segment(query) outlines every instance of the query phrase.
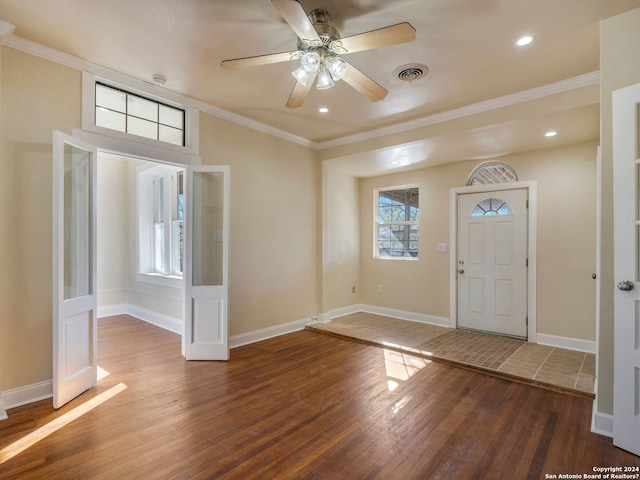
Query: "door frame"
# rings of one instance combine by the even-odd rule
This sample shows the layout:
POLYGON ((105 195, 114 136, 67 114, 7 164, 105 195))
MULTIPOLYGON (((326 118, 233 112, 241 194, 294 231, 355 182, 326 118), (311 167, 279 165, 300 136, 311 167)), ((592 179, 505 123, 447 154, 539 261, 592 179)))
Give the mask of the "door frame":
MULTIPOLYGON (((103 154, 134 158, 158 164, 165 164, 178 166, 186 169, 191 166, 200 166, 202 163, 201 156, 181 151, 177 151, 160 146, 144 144, 130 139, 124 138, 114 137, 81 129, 73 128, 72 133, 73 137, 92 145, 95 146, 98 152, 98 157, 103 154)), ((184 324, 179 333, 181 337, 181 343, 184 336, 184 324)))
POLYGON ((458 226, 458 200, 460 195, 474 193, 486 193, 517 189, 526 189, 528 201, 527 236, 527 256, 528 260, 527 279, 527 341, 533 343, 537 343, 536 306, 537 251, 537 181, 519 181, 506 183, 472 186, 454 187, 450 188, 449 214, 449 223, 450 227, 449 238, 450 247, 449 252, 450 313, 449 324, 450 328, 457 328, 458 320, 458 308, 457 266, 458 248, 457 244, 458 226))

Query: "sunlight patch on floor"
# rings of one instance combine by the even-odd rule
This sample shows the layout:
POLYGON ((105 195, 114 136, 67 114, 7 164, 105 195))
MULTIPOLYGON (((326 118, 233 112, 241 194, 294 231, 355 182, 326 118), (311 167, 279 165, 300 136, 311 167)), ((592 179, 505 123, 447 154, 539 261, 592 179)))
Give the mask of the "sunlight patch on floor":
POLYGON ((397 389, 400 384, 399 382, 406 381, 431 362, 430 360, 402 353, 392 350, 384 349, 385 367, 388 378, 387 384, 389 391, 393 391, 397 389))
POLYGON ((107 371, 98 365, 97 368, 97 381, 99 381, 106 377, 110 375, 110 372, 107 371))
POLYGON ((26 450, 41 440, 52 434, 79 417, 95 408, 126 389, 127 385, 120 383, 82 404, 76 407, 62 415, 0 450, 0 465, 26 450))

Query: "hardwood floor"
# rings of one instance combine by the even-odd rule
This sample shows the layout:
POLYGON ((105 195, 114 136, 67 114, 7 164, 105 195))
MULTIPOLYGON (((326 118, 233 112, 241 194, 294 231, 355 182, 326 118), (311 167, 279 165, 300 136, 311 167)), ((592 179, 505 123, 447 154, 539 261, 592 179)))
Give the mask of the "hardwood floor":
POLYGON ((308 331, 298 332, 232 350, 230 362, 187 362, 180 357, 180 337, 129 317, 121 316, 100 320, 99 342, 100 366, 110 373, 95 387, 56 412, 48 400, 10 410, 9 419, 0 423, 0 478, 41 479, 378 479, 540 479, 547 475, 593 473, 593 467, 640 466, 640 458, 613 447, 610 439, 590 433, 591 401, 503 380, 415 357, 308 331), (96 406, 62 427, 55 424, 92 401, 96 406), (16 449, 36 432, 50 434, 18 454, 16 449), (104 400, 119 384, 123 390, 104 400))

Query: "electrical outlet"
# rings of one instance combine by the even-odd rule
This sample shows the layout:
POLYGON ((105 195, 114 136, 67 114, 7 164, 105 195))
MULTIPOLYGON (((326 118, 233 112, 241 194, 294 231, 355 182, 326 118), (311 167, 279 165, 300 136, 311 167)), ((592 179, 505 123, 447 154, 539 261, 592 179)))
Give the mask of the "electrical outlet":
POLYGON ((352 286, 352 293, 356 293, 356 287, 354 286, 352 286))
POLYGON ((380 294, 384 293, 384 286, 382 285, 378 285, 377 288, 377 292, 380 294))

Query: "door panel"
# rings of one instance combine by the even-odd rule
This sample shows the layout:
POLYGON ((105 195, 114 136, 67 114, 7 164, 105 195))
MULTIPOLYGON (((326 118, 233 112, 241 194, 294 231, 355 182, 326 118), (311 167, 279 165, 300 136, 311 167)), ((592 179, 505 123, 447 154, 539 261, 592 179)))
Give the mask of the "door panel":
POLYGON ((639 270, 640 254, 640 205, 638 205, 640 177, 640 83, 613 93, 613 155, 614 207, 614 277, 617 287, 614 292, 614 444, 640 456, 640 274, 639 270))
POLYGON ((184 353, 188 360, 225 360, 229 359, 228 342, 228 255, 229 223, 228 219, 229 207, 229 166, 199 166, 188 168, 185 237, 185 320, 184 353))
POLYGON ((53 171, 53 364, 53 398, 54 408, 58 408, 94 385, 97 381, 96 271, 95 253, 96 249, 96 149, 60 132, 54 132, 53 171))
POLYGON ((527 192, 525 188, 492 192, 461 194, 458 198, 458 309, 458 327, 492 332, 527 338, 527 270, 526 266, 527 238, 527 212, 526 208, 527 192), (501 205, 506 201, 509 208, 501 208, 497 211, 489 210, 486 205, 501 205), (496 197, 502 200, 496 203, 496 197))

